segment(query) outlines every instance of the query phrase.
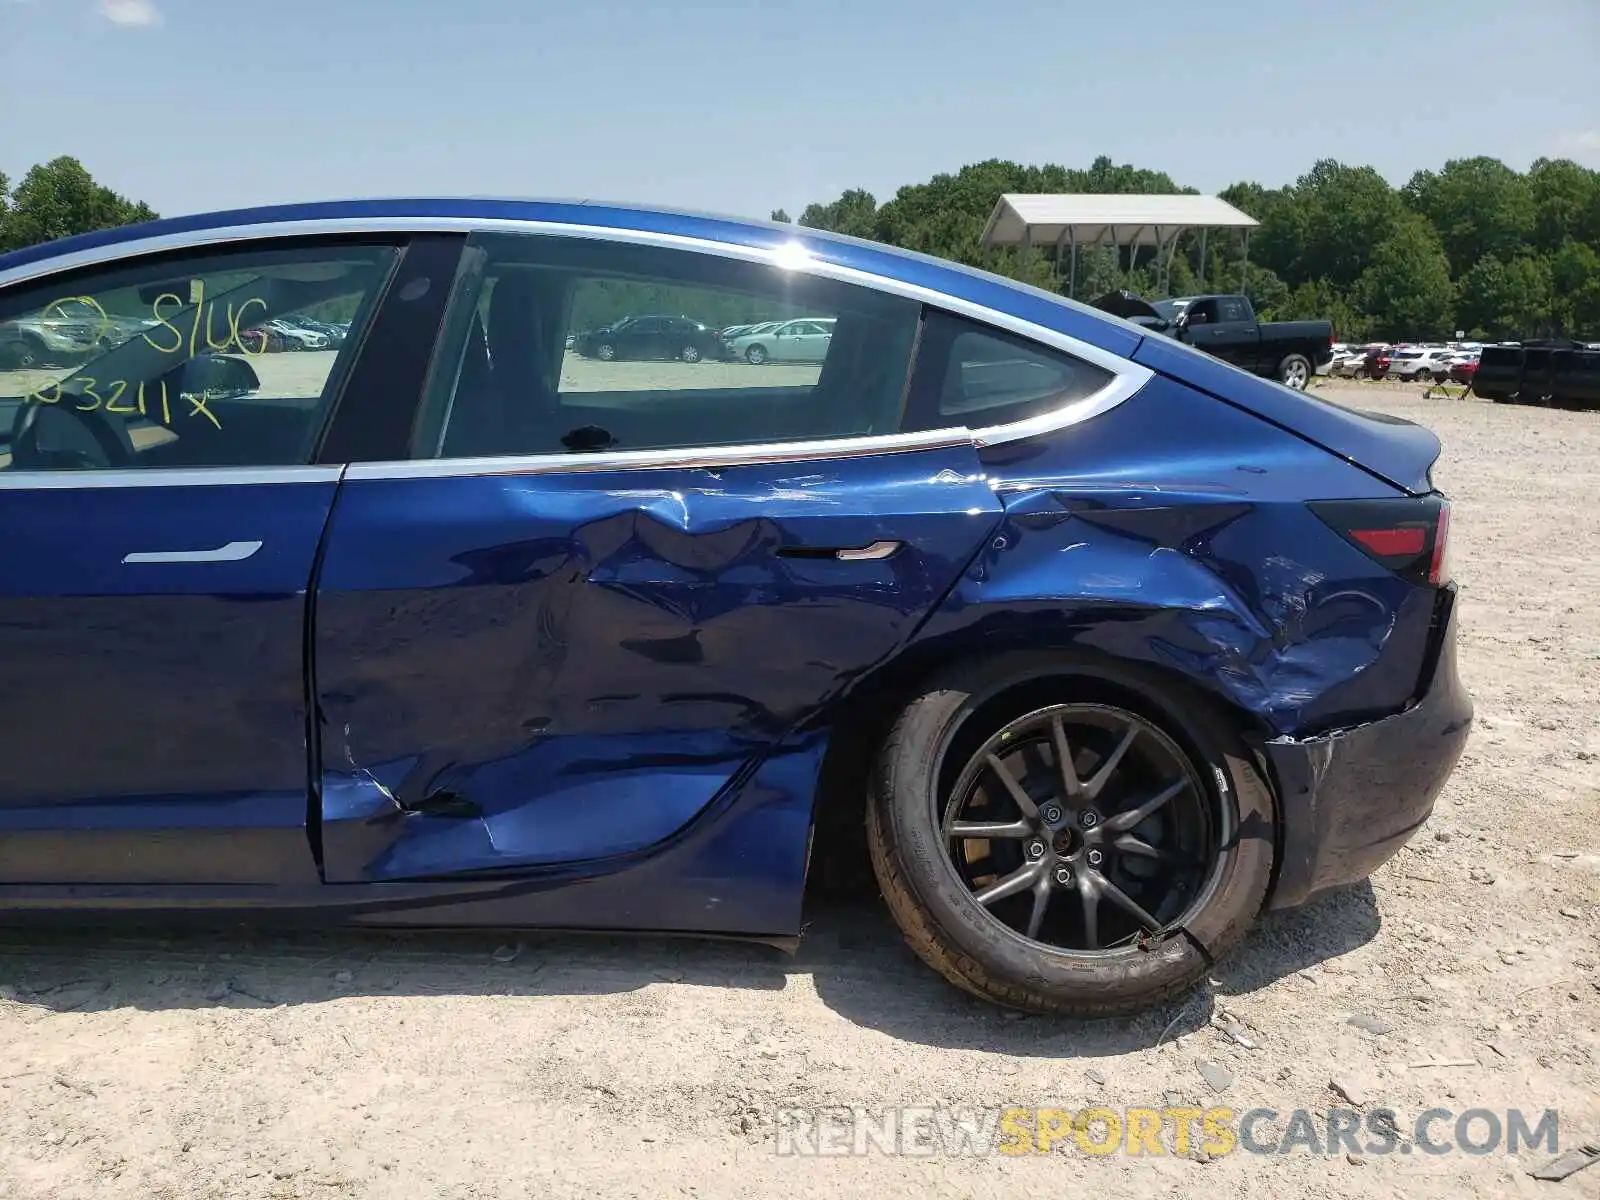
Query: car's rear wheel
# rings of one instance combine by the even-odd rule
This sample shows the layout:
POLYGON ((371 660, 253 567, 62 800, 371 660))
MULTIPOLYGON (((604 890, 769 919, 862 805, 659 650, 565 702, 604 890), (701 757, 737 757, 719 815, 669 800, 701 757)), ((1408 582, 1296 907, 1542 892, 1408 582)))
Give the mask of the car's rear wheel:
POLYGON ((765 363, 768 359, 768 354, 765 348, 758 344, 749 346, 744 354, 749 364, 758 365, 765 363))
POLYGON ((1308 386, 1312 373, 1311 363, 1305 356, 1298 354, 1289 354, 1280 362, 1278 370, 1278 380, 1285 385, 1296 390, 1303 390, 1308 386))
POLYGON ((1426 368, 1420 368, 1412 377, 1414 382, 1431 383, 1433 377, 1431 371, 1426 368))
POLYGON ((915 953, 954 984, 983 998, 1026 1011, 1105 1016, 1139 1011, 1189 988, 1247 932, 1263 905, 1273 861, 1273 810, 1270 793, 1230 732, 1199 704, 1181 714, 1164 703, 1144 704, 1089 688, 1077 696, 1069 679, 1048 702, 1034 688, 995 693, 990 666, 957 668, 903 711, 881 749, 869 798, 867 832, 873 866, 890 909, 915 953))
POLYGON ((1366 380, 1370 377, 1367 369, 1363 366, 1356 369, 1353 373, 1353 377, 1358 380, 1366 380))
POLYGON ((599 360, 610 362, 616 358, 616 349, 614 345, 610 343, 602 343, 596 347, 595 355, 599 360))
POLYGON ((679 353, 679 357, 683 362, 690 363, 695 363, 700 361, 702 356, 699 348, 691 343, 684 346, 679 353))

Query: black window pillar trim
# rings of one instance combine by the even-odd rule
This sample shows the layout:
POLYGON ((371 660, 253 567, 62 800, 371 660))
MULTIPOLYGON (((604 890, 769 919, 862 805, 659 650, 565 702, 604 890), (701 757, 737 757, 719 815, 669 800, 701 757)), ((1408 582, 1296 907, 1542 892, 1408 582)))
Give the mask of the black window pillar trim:
POLYGON ((417 234, 408 239, 355 360, 313 461, 318 465, 388 461, 409 458, 412 433, 467 237, 462 233, 417 234))

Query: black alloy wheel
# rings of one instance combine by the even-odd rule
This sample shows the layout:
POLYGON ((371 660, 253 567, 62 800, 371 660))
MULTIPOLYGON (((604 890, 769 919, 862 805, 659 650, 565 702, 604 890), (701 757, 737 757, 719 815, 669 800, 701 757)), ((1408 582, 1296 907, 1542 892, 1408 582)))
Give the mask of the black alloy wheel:
POLYGON ((889 724, 870 773, 865 827, 870 858, 885 902, 914 952, 949 982, 974 995, 1023 1011, 1105 1017, 1143 1011, 1194 986, 1248 933, 1266 903, 1276 851, 1276 802, 1232 713, 1208 698, 1174 686, 1133 664, 1085 664, 1073 654, 1018 650, 957 660, 929 679, 889 724))
POLYGON ((1205 788, 1182 749, 1143 716, 1104 704, 1062 704, 1028 713, 1007 723, 975 751, 949 794, 939 821, 952 867, 978 903, 1010 933, 1078 954, 1112 951, 1174 928, 1209 895, 1223 836, 1205 788))

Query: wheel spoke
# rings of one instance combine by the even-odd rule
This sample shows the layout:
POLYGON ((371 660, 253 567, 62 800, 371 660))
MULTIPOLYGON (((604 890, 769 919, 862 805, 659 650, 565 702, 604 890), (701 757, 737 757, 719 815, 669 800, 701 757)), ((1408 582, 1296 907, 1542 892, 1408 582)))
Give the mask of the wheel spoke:
POLYGON ((1034 884, 1041 871, 1041 866, 1036 863, 1029 863, 980 891, 974 893, 974 898, 981 904, 987 906, 1027 889, 1034 884))
POLYGON ((1082 794, 1083 788, 1075 769, 1072 754, 1066 735, 1064 721, 1060 716, 1056 716, 1051 721, 1053 743, 1058 767, 1062 780, 1063 793, 1067 797, 1074 797, 1082 794))
POLYGON ((1026 933, 1028 938, 1037 938, 1040 929, 1051 898, 1052 890, 1052 882, 1048 874, 1041 872, 1033 889, 1033 902, 1026 933))
POLYGON ((1190 857, 1175 854, 1168 850, 1155 846, 1132 834, 1128 833, 1118 836, 1113 843, 1114 847, 1123 853, 1152 859, 1165 865, 1190 866, 1197 865, 1198 860, 1190 857))
POLYGON ((1180 780, 1134 808, 1114 815, 1103 823, 1102 829, 1109 833, 1125 833, 1140 824, 1188 786, 1187 780, 1180 780))
POLYGON ((1033 825, 1026 821, 1000 822, 954 821, 948 826, 947 836, 954 838, 971 838, 975 839, 996 838, 1000 839, 1025 837, 1034 831, 1033 825))
POLYGON ((1126 732, 1116 746, 1084 784, 1085 793, 1090 799, 1097 798, 1138 735, 1138 726, 1130 724, 1126 732))
POLYGON ((987 765, 1000 780, 1005 789, 1026 817, 1036 820, 1040 817, 1037 807, 1005 765, 998 757, 991 753, 986 755, 987 765))
POLYGON ((1102 876, 1099 882, 1102 893, 1109 901, 1139 922, 1152 932, 1160 929, 1160 923, 1109 879, 1102 876))
POLYGON ((1081 872, 1078 878, 1078 887, 1086 945, 1085 949, 1094 950, 1100 949, 1098 930, 1098 909, 1101 894, 1096 876, 1089 872, 1081 872))

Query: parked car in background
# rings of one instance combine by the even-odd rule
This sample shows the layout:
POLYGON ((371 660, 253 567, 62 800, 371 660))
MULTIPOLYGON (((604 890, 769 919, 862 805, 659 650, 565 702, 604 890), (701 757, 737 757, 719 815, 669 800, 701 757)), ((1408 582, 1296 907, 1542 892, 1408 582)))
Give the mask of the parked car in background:
POLYGON ((1135 321, 1258 375, 1274 379, 1298 391, 1307 388, 1313 375, 1325 369, 1332 357, 1333 331, 1330 320, 1259 322, 1248 298, 1242 295, 1201 295, 1150 302, 1121 290, 1095 300, 1096 306, 1135 321))
POLYGON ((327 335, 306 327, 297 319, 275 318, 264 323, 265 327, 273 330, 281 336, 286 347, 291 350, 322 350, 328 348, 329 340, 327 335))
POLYGON ((1448 378, 1455 382, 1471 385, 1475 378, 1480 361, 1480 354, 1474 353, 1457 357, 1448 365, 1448 378))
POLYGON ((1447 374, 1449 352, 1442 347, 1418 347, 1393 351, 1390 356, 1388 371, 1390 377, 1408 381, 1428 382, 1447 374))
POLYGON ((648 314, 624 317, 602 328, 577 334, 572 347, 582 356, 603 361, 624 360, 677 360, 693 362, 721 356, 722 342, 719 331, 685 316, 648 314))
POLYGON ((1570 339, 1547 338, 1485 347, 1472 380, 1475 395, 1499 402, 1543 405, 1575 409, 1600 409, 1600 348, 1570 339))
POLYGON ((317 348, 336 348, 342 344, 348 332, 348 327, 331 323, 300 315, 278 318, 279 322, 325 338, 325 345, 317 348))
MULTIPOLYGON (((363 322, 339 349, 269 372, 182 341, 98 352, 44 391, 0 377, 0 911, 26 929, 67 914, 313 915, 377 927, 575 928, 730 936, 792 946, 804 930, 807 874, 865 844, 890 912, 921 959, 965 992, 1022 1010, 1100 1017, 1153 1009, 1215 974, 1262 916, 1364 878, 1417 835, 1469 737, 1472 708, 1457 671, 1449 502, 1430 481, 1442 444, 1426 427, 1326 404, 1083 305, 970 268, 822 232, 595 204, 363 200, 157 220, 0 255, 0 320, 29 321, 60 295, 227 294, 263 324, 311 305, 354 304, 363 322), (656 293, 836 315, 820 371, 682 369, 561 371, 573 299, 619 278, 656 293)), ((583 335, 586 351, 676 357, 711 334, 688 318, 650 317, 583 335), (643 319, 675 337, 624 338, 643 319)), ((1305 914, 1304 936, 1350 915, 1336 906, 1305 914)))
POLYGON ((835 322, 834 318, 807 318, 772 323, 726 340, 726 351, 729 358, 742 358, 752 364, 759 365, 766 362, 822 362, 826 357, 830 347, 835 322))
POLYGON ((726 327, 721 330, 721 335, 725 344, 729 339, 737 336, 762 332, 782 323, 778 321, 766 321, 764 322, 740 324, 726 327))
POLYGON ((72 361, 81 357, 94 347, 94 326, 56 318, 33 317, 0 322, 0 369, 26 369, 72 361))
POLYGON ((1327 374, 1338 377, 1357 377, 1362 371, 1369 351, 1362 347, 1347 347, 1346 349, 1335 354, 1327 369, 1327 374))
POLYGON ((289 343, 284 334, 275 326, 262 325, 240 329, 236 344, 231 349, 235 352, 250 355, 286 352, 289 348, 289 343))

